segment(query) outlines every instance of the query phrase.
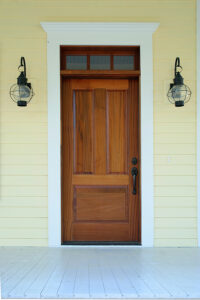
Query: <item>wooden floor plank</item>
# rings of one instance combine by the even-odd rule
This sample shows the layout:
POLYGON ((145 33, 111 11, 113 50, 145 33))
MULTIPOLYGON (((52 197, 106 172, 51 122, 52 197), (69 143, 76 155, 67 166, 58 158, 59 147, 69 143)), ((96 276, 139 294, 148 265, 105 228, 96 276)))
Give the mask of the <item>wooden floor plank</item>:
POLYGON ((137 298, 141 295, 139 295, 134 287, 125 275, 119 266, 112 266, 111 268, 113 276, 115 279, 123 297, 128 298, 137 298))
POLYGON ((114 298, 119 296, 121 297, 123 296, 122 292, 119 287, 115 278, 113 275, 112 271, 109 264, 108 263, 108 258, 104 255, 105 256, 100 256, 99 254, 99 267, 101 274, 103 282, 104 287, 105 289, 106 297, 114 298))
POLYGON ((144 282, 151 290, 155 298, 156 297, 167 298, 171 298, 171 295, 164 286, 163 287, 160 281, 160 276, 158 277, 155 276, 154 267, 153 265, 150 269, 149 266, 150 261, 146 261, 145 256, 140 262, 140 264, 133 264, 132 262, 133 258, 136 262, 137 257, 134 258, 134 256, 130 255, 128 261, 130 265, 133 265, 133 267, 139 276, 144 282))
POLYGON ((50 276, 46 284, 41 292, 41 297, 44 298, 52 298, 57 296, 58 294, 58 290, 60 286, 61 282, 65 272, 69 258, 63 257, 63 260, 59 262, 55 269, 50 276))
POLYGON ((30 287, 33 282, 39 275, 42 271, 45 266, 43 262, 41 262, 33 267, 20 281, 9 293, 9 297, 13 298, 17 297, 19 299, 22 294, 24 298, 26 295, 26 290, 30 287))
POLYGON ((60 298, 77 299, 82 298, 99 299, 107 298, 158 299, 162 298, 169 299, 189 299, 200 298, 200 249, 190 248, 148 248, 126 247, 65 247, 61 248, 17 247, 0 247, 0 268, 2 287, 2 298, 60 298))
POLYGON ((73 298, 74 296, 74 290, 75 282, 77 274, 78 268, 78 262, 74 259, 73 254, 69 263, 67 266, 60 284, 59 288, 57 292, 57 296, 61 298, 73 298))
POLYGON ((94 255, 94 254, 90 256, 89 267, 89 271, 88 269, 89 275, 89 285, 90 297, 93 298, 105 298, 105 289, 104 287, 102 278, 98 264, 98 255, 94 255))
POLYGON ((28 298, 39 298, 41 297, 41 293, 48 280, 51 275, 51 274, 55 269, 55 263, 51 262, 52 263, 46 263, 41 271, 32 283, 25 292, 25 297, 28 298))
POLYGON ((41 258, 39 257, 35 257, 35 259, 29 260, 22 264, 17 266, 17 270, 5 283, 5 285, 4 285, 8 295, 8 297, 12 297, 11 298, 15 297, 12 292, 14 290, 16 290, 17 292, 16 298, 18 296, 24 295, 22 297, 25 295, 21 292, 23 291, 19 291, 19 295, 17 291, 21 289, 18 287, 22 281, 23 281, 26 286, 27 282, 27 276, 29 279, 29 274, 31 274, 32 275, 35 269, 40 263, 41 258))
POLYGON ((88 265, 82 262, 81 266, 77 271, 76 278, 74 286, 74 297, 79 298, 89 298, 90 296, 89 288, 88 271, 88 265))

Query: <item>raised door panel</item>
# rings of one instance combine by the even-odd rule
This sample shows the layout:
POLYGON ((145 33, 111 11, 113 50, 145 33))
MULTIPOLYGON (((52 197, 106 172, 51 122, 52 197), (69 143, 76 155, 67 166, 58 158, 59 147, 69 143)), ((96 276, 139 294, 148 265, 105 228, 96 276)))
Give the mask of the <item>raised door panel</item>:
POLYGON ((128 118, 127 111, 127 90, 114 90, 110 91, 110 89, 107 93, 107 113, 108 119, 107 123, 108 123, 107 129, 108 157, 107 163, 108 163, 107 167, 108 171, 107 173, 114 174, 127 174, 127 122, 128 118))
POLYGON ((93 95, 92 91, 82 90, 73 91, 73 125, 74 147, 73 151, 74 153, 74 173, 80 174, 93 174, 93 164, 94 166, 93 157, 93 99, 93 95))
POLYGON ((104 187, 99 186, 97 187, 81 186, 74 188, 74 219, 77 221, 81 221, 85 222, 92 221, 127 221, 127 187, 104 187))
POLYGON ((106 160, 107 147, 106 134, 107 127, 106 120, 106 89, 95 89, 94 92, 94 169, 94 173, 97 174, 106 174, 107 161, 106 160))

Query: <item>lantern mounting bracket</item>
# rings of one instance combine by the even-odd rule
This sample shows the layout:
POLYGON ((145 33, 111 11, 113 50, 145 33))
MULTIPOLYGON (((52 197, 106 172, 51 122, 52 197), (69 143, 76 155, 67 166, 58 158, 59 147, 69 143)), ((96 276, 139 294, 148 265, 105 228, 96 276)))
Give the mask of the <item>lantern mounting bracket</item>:
POLYGON ((182 70, 182 67, 180 64, 180 59, 178 56, 175 61, 174 75, 175 78, 176 76, 178 72, 177 72, 177 68, 180 68, 181 70, 180 72, 179 70, 179 74, 182 70))
POLYGON ((19 64, 18 71, 22 66, 24 71, 23 71, 25 78, 26 76, 26 65, 25 58, 23 57, 21 57, 20 66, 19 64))

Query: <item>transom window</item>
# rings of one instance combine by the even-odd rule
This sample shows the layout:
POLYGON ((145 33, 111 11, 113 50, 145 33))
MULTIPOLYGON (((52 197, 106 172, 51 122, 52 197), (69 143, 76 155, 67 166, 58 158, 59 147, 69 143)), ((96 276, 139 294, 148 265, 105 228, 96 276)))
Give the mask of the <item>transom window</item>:
POLYGON ((102 46, 98 47, 90 46, 86 47, 72 46, 61 46, 61 70, 76 71, 129 71, 140 70, 139 59, 139 47, 132 47, 128 46, 120 47, 116 47, 108 46, 104 47, 102 46))

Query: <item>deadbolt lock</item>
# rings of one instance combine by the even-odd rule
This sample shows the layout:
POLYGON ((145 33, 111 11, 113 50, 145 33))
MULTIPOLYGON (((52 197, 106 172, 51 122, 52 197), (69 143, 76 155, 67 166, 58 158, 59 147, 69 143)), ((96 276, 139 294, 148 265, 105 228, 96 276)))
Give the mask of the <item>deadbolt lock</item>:
POLYGON ((138 158, 134 157, 132 159, 132 164, 135 165, 137 164, 137 159, 138 158))

